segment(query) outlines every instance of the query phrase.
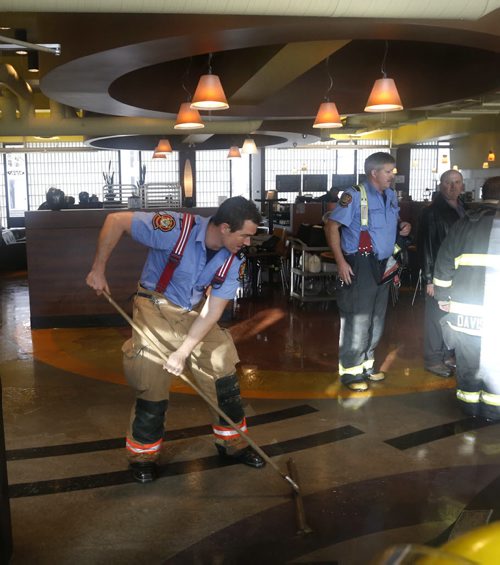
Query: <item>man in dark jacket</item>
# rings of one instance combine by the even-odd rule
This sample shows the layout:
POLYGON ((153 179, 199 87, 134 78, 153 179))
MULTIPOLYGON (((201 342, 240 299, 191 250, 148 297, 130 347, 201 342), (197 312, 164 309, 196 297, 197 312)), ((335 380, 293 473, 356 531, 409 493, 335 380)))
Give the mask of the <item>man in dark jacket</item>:
POLYGON ((448 170, 442 174, 438 193, 431 205, 423 210, 419 223, 418 238, 418 248, 421 256, 423 277, 426 285, 425 320, 424 333, 424 365, 427 370, 441 377, 449 377, 452 373, 453 362, 451 353, 444 344, 441 324, 442 312, 434 299, 434 287, 433 283, 434 267, 439 249, 451 226, 465 214, 460 198, 464 186, 462 174, 455 170, 448 170))
POLYGON ((487 180, 483 188, 483 204, 467 212, 466 216, 454 225, 440 248, 434 270, 435 297, 439 302, 440 309, 448 313, 443 317, 444 337, 449 346, 455 348, 457 360, 456 372, 457 384, 456 396, 465 414, 490 420, 500 420, 500 369, 498 341, 500 298, 500 177, 494 177, 487 180))

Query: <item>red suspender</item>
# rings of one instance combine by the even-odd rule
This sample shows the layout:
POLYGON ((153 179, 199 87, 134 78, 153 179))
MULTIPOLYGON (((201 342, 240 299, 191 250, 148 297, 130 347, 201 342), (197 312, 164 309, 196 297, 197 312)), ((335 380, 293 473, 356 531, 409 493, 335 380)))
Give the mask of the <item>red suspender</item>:
MULTIPOLYGON (((179 264, 181 260, 191 231, 196 220, 192 214, 186 213, 182 215, 181 226, 181 233, 171 253, 164 269, 156 286, 155 291, 161 294, 164 293, 171 279, 176 268, 179 264)), ((219 288, 224 282, 231 265, 236 254, 231 254, 218 269, 213 278, 211 284, 215 288, 219 288)))
POLYGON ((161 294, 163 294, 169 284, 175 270, 182 258, 191 230, 194 226, 195 220, 193 214, 185 213, 182 217, 181 233, 171 253, 164 269, 156 286, 155 291, 161 294))
POLYGON ((210 285, 214 288, 219 288, 224 282, 230 267, 234 259, 235 255, 234 253, 229 256, 217 271, 214 276, 210 285))

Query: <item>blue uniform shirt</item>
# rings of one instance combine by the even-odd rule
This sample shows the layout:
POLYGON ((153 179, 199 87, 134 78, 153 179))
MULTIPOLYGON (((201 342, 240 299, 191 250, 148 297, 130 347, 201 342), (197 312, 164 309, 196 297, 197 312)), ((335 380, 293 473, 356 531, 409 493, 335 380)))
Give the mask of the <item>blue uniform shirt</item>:
MULTIPOLYGON (((397 233, 399 214, 399 206, 395 192, 389 188, 384 191, 386 198, 384 203, 384 196, 368 183, 364 182, 368 203, 368 229, 371 239, 374 253, 380 261, 392 255, 397 233)), ((353 199, 346 205, 341 205, 342 198, 330 214, 328 218, 342 224, 341 235, 341 247, 344 253, 348 254, 357 253, 361 227, 361 215, 360 192, 353 187, 344 191, 353 199)), ((344 201, 349 199, 345 196, 344 201)))
MULTIPOLYGON (((164 294, 170 301, 189 311, 199 303, 218 269, 231 254, 227 249, 222 248, 207 262, 205 235, 210 218, 195 216, 195 223, 192 229, 182 257, 164 294)), ((150 248, 141 276, 141 286, 154 291, 167 262, 168 257, 178 241, 180 233, 180 213, 168 211, 155 213, 137 212, 133 214, 131 233, 134 240, 150 248)), ((225 299, 233 299, 239 286, 239 270, 243 260, 235 257, 224 282, 219 288, 212 288, 211 295, 225 299)))

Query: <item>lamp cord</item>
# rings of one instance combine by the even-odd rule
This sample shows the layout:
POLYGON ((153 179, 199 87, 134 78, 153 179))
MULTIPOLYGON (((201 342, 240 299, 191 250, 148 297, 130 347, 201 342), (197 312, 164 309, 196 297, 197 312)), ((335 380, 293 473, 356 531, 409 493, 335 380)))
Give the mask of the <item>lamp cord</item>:
POLYGON ((192 57, 190 57, 188 65, 183 74, 181 79, 182 83, 182 89, 186 92, 187 96, 187 101, 190 102, 192 98, 192 94, 191 93, 187 88, 185 84, 185 80, 187 81, 189 75, 192 62, 192 57))
POLYGON ((385 68, 385 65, 387 57, 389 44, 387 39, 385 42, 385 50, 382 62, 381 68, 381 72, 383 76, 383 78, 386 78, 387 76, 385 68))
POLYGON ((329 85, 325 94, 324 99, 327 102, 329 102, 329 94, 333 86, 333 79, 330 73, 329 68, 329 60, 330 56, 328 56, 325 61, 326 64, 327 74, 329 81, 329 85))

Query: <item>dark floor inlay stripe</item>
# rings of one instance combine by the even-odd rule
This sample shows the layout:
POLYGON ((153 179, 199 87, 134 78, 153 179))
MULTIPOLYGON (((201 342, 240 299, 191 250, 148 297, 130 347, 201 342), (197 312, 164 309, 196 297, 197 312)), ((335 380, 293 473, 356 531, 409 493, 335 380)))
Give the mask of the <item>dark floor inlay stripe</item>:
MULTIPOLYGON (((133 482, 127 470, 95 475, 75 477, 28 483, 13 484, 9 486, 9 498, 15 498, 51 494, 119 485, 133 482)), ((329 430, 315 434, 262 447, 268 456, 272 456, 315 447, 329 443, 346 439, 365 433, 360 430, 351 426, 345 426, 340 428, 329 430)), ((239 464, 231 460, 223 460, 216 455, 189 461, 170 463, 159 468, 159 477, 167 477, 197 472, 239 464)))
POLYGON ((460 434, 468 431, 482 428, 494 424, 494 422, 473 418, 469 418, 429 428, 424 429, 387 440, 384 442, 400 450, 404 450, 425 444, 451 436, 460 434))
MULTIPOLYGON (((111 439, 41 447, 12 450, 7 451, 7 460, 10 461, 77 454, 123 448, 125 444, 125 438, 112 438, 111 439)), ((253 416, 247 418, 247 423, 249 427, 271 423, 287 419, 301 416, 316 412, 319 410, 308 405, 298 405, 298 406, 253 416)), ((212 427, 208 425, 202 425, 176 430, 171 430, 167 431, 166 440, 171 441, 212 434, 212 427)))
POLYGON ((273 456, 319 446, 329 443, 331 443, 364 434, 364 432, 350 425, 346 426, 293 439, 274 444, 266 447, 265 451, 269 456, 273 456))
MULTIPOLYGON (((300 563, 317 564, 311 557, 323 551, 334 558, 340 558, 334 546, 349 540, 359 546, 358 555, 337 559, 342 563, 373 563, 386 547, 392 533, 403 528, 408 528, 410 538, 416 527, 433 522, 453 519, 464 503, 498 476, 498 465, 476 465, 474 461, 470 466, 421 470, 363 480, 320 490, 304 485, 313 492, 303 495, 305 514, 312 533, 306 536, 296 536, 294 503, 291 497, 285 502, 233 521, 220 529, 213 528, 203 537, 175 555, 164 560, 162 565, 208 564, 219 563, 240 565, 300 563), (364 541, 365 536, 371 536, 369 546, 371 550, 368 555, 364 541)), ((489 500, 500 500, 496 492, 489 488, 489 500)))

